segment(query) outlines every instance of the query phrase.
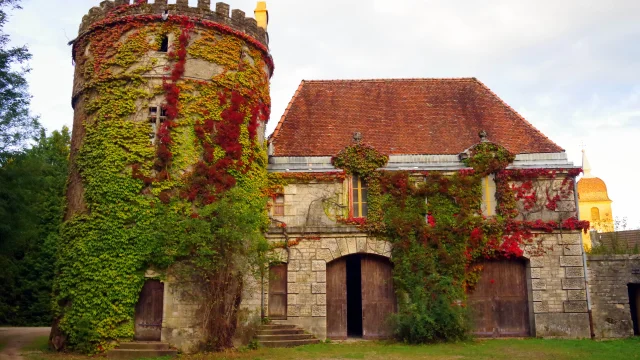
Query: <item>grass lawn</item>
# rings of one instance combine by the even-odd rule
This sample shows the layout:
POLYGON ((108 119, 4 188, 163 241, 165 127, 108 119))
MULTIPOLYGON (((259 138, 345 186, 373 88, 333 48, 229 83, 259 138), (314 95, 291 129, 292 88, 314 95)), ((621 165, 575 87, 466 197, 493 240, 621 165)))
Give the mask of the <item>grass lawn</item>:
POLYGON ((49 351, 48 344, 48 342, 49 336, 42 336, 35 338, 31 343, 23 347, 22 347, 21 351, 42 351, 44 352, 49 351))
MULTIPOLYGON (((640 359, 640 338, 600 342, 588 340, 545 340, 537 339, 515 340, 492 340, 447 344, 412 346, 402 344, 369 342, 360 342, 320 344, 288 349, 265 349, 240 351, 214 354, 204 354, 181 356, 181 360, 207 360, 240 359, 260 360, 273 359, 281 360, 308 359, 362 359, 385 360, 408 359, 448 360, 473 359, 536 360, 550 359, 555 360, 589 360, 640 359)), ((32 354, 27 357, 31 360, 80 360, 89 358, 77 355, 59 354, 32 354)))

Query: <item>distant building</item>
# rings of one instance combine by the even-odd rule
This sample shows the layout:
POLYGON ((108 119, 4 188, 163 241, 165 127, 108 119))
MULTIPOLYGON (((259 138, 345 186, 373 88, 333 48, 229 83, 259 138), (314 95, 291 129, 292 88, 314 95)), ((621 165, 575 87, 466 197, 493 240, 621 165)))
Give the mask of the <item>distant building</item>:
MULTIPOLYGON (((585 150, 583 150, 583 159, 582 159, 584 174, 583 178, 577 182, 579 202, 580 220, 586 220, 591 222, 591 229, 600 232, 610 232, 614 231, 614 224, 611 204, 612 200, 609 198, 606 184, 602 179, 593 176, 591 172, 592 170, 590 163, 587 158, 585 150)), ((589 234, 583 235, 583 243, 586 248, 591 248, 592 244, 589 234)))

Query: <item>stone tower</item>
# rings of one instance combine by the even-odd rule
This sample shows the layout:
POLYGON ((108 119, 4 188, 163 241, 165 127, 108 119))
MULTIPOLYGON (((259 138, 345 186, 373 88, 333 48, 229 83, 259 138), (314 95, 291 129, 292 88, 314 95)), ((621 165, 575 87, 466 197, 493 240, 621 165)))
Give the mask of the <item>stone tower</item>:
MULTIPOLYGON (((248 199, 260 199, 266 183, 267 150, 263 145, 265 128, 270 112, 269 83, 274 67, 269 51, 267 30, 240 10, 232 10, 226 3, 217 3, 212 11, 210 0, 198 0, 197 7, 190 7, 187 0, 177 0, 175 5, 164 0, 116 0, 102 2, 83 17, 76 40, 71 41, 75 71, 72 101, 74 116, 70 174, 67 191, 67 208, 63 227, 55 289, 57 312, 53 341, 58 348, 67 345, 91 352, 109 348, 117 340, 139 336, 133 320, 140 293, 149 277, 168 283, 163 269, 168 269, 182 251, 179 238, 192 230, 180 224, 200 218, 202 208, 217 202, 229 189, 242 188, 248 199), (78 331, 81 327, 92 329, 89 333, 78 331)), ((164 286, 163 318, 156 324, 163 339, 185 349, 194 338, 176 340, 178 335, 194 331, 186 318, 195 316, 196 309, 173 299, 170 288, 164 286)), ((266 8, 260 6, 260 16, 266 15, 266 8)))

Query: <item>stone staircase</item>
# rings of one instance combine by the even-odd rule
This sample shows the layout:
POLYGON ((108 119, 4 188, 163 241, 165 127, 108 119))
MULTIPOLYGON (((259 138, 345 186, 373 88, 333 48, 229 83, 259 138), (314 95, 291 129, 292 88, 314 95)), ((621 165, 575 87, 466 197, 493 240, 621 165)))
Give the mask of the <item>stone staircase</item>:
POLYGON ((107 358, 124 359, 129 359, 150 358, 170 356, 172 357, 177 355, 177 350, 171 349, 168 344, 160 342, 130 342, 126 343, 121 343, 118 348, 107 351, 107 358))
POLYGON ((310 334, 299 328, 294 325, 282 324, 271 324, 269 325, 262 325, 258 331, 256 337, 256 339, 261 346, 273 348, 280 347, 293 347, 302 345, 315 344, 321 342, 310 334))

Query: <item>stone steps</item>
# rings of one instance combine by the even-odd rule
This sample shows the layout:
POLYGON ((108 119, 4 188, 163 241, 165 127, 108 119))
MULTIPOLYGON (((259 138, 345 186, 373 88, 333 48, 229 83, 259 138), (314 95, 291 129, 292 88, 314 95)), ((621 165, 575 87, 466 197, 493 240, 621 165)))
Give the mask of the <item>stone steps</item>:
POLYGON ((313 338, 313 339, 290 340, 278 341, 263 341, 259 343, 265 347, 271 348, 294 347, 298 346, 316 344, 320 342, 318 339, 313 338))
POLYGON ((280 323, 278 324, 264 325, 260 327, 255 338, 261 346, 272 348, 285 347, 292 347, 319 343, 320 341, 312 335, 307 333, 302 329, 298 328, 294 325, 284 324, 280 323))
POLYGON ((296 340, 313 339, 314 337, 313 335, 309 334, 285 334, 283 335, 257 335, 256 338, 259 341, 275 341, 292 340, 296 340))
POLYGON ((130 342, 126 343, 121 343, 118 348, 107 351, 107 358, 126 359, 130 359, 149 358, 170 356, 172 357, 177 355, 177 350, 171 349, 168 344, 160 342, 130 342))
POLYGON ((266 330, 259 330, 256 335, 281 335, 300 334, 304 334, 304 330, 295 328, 291 329, 286 329, 266 330))

